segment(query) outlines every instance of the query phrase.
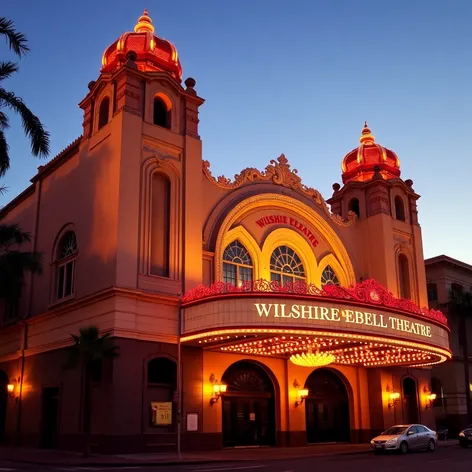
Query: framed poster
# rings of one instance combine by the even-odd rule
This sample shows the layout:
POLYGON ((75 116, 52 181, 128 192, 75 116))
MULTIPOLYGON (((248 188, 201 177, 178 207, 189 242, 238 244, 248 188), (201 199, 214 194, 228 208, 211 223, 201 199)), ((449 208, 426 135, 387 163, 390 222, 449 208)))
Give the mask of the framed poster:
POLYGON ((172 425, 172 402, 151 402, 151 424, 159 426, 172 425))
POLYGON ((198 431, 198 413, 187 413, 187 431, 190 432, 194 432, 198 431))

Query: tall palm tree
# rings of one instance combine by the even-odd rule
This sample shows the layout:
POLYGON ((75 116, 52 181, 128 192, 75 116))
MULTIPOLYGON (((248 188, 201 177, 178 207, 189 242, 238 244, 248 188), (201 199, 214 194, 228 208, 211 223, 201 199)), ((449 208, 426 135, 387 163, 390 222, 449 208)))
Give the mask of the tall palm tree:
POLYGON ((92 399, 92 390, 93 372, 98 363, 100 367, 103 360, 113 358, 119 356, 119 346, 114 345, 109 334, 100 336, 99 329, 95 326, 91 326, 79 329, 79 335, 71 335, 74 343, 69 350, 69 356, 64 367, 67 369, 81 369, 82 377, 82 400, 83 424, 82 424, 85 442, 84 447, 84 455, 90 455, 91 439, 92 399))
MULTIPOLYGON (((6 139, 5 132, 9 127, 9 119, 5 111, 7 109, 20 115, 22 121, 24 132, 29 139, 31 144, 31 149, 34 156, 44 157, 48 155, 50 150, 50 145, 49 134, 44 128, 38 117, 31 112, 22 99, 2 87, 2 82, 11 77, 14 73, 18 71, 18 66, 14 62, 8 61, 0 61, 0 176, 3 176, 8 169, 10 165, 9 147, 6 139)), ((0 36, 5 36, 10 48, 16 55, 20 57, 30 51, 29 50, 26 37, 15 30, 14 23, 10 20, 4 17, 0 17, 0 36)))
POLYGON ((15 305, 20 297, 25 273, 42 274, 42 254, 37 252, 21 251, 21 245, 31 240, 30 234, 21 230, 18 224, 0 224, 0 298, 7 306, 11 307, 15 305))
POLYGON ((470 385, 471 385, 469 370, 469 355, 466 318, 472 317, 472 292, 464 291, 451 290, 448 304, 448 308, 451 313, 459 318, 459 330, 462 343, 464 363, 464 371, 465 391, 466 403, 467 419, 468 423, 472 423, 472 405, 470 385))

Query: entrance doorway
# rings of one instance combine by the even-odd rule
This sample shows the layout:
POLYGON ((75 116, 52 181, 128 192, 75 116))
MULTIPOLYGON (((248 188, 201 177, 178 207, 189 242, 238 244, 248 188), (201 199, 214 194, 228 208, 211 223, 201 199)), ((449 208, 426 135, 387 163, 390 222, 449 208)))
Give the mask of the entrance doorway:
POLYGON ((271 446, 275 445, 275 393, 273 383, 262 367, 250 361, 239 361, 229 367, 222 377, 222 382, 227 385, 227 390, 222 399, 222 405, 223 443, 224 447, 230 447, 271 446))
POLYGON ((416 382, 412 377, 407 377, 403 379, 403 391, 404 413, 404 420, 406 424, 413 423, 419 423, 418 405, 417 392, 417 387, 416 382))
POLYGON ((8 396, 7 388, 8 382, 8 377, 6 373, 2 370, 0 370, 0 441, 4 440, 5 433, 6 419, 8 396))
POLYGON ((309 394, 305 401, 307 442, 309 443, 338 442, 350 442, 349 399, 346 387, 341 379, 336 373, 331 370, 321 368, 312 372, 305 383, 305 388, 309 389, 309 394))
POLYGON ((56 447, 58 421, 59 399, 59 387, 47 387, 43 389, 42 408, 41 435, 41 448, 52 449, 56 447))

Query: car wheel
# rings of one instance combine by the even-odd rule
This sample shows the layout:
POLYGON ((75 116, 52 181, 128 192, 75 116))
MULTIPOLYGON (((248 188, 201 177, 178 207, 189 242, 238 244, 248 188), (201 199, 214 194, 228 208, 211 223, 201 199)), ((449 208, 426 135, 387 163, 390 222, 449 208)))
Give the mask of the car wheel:
POLYGON ((402 454, 406 454, 408 451, 408 444, 404 441, 403 441, 400 446, 400 451, 402 454))
POLYGON ((432 439, 430 439, 428 443, 428 451, 433 452, 435 451, 436 445, 435 441, 432 439))

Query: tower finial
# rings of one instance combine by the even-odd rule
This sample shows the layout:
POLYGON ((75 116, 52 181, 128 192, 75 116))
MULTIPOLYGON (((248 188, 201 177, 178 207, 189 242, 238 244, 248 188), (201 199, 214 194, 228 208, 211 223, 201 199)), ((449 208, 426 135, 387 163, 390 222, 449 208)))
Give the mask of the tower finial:
POLYGON ((154 26, 153 26, 151 18, 149 16, 148 11, 146 8, 143 13, 139 18, 137 23, 134 28, 135 33, 140 33, 147 32, 154 33, 154 26))
POLYGON ((363 143, 372 143, 375 141, 375 137, 371 134, 371 130, 368 126, 367 121, 364 121, 364 126, 361 133, 360 142, 363 143))

